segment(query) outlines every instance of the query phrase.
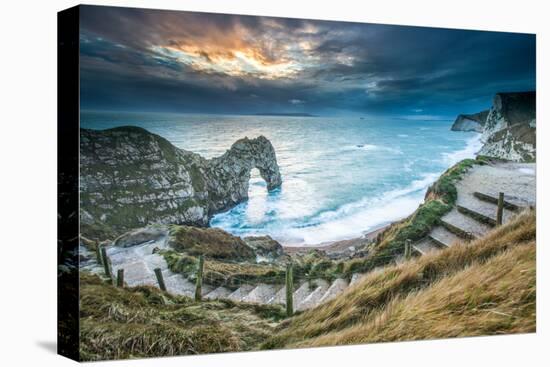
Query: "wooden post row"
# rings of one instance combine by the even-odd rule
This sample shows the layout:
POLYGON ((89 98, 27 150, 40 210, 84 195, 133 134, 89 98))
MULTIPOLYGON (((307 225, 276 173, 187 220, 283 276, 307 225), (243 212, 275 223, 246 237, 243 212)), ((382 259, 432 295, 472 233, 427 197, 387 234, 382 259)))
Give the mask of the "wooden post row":
POLYGON ((159 285, 159 287, 162 291, 166 291, 167 290, 165 285, 161 269, 159 268, 155 268, 154 271, 155 274, 159 285))
POLYGON ((102 263, 101 246, 99 243, 100 242, 96 240, 95 242, 96 248, 96 259, 99 265, 103 264, 102 263))
POLYGON ((204 259, 203 255, 199 255, 199 261, 196 280, 195 299, 195 301, 201 301, 202 299, 202 281, 203 277, 204 259))
POLYGON ((124 287, 124 269, 118 269, 117 272, 117 279, 116 284, 117 282, 117 287, 124 287))
POLYGON ((412 253, 412 246, 411 242, 413 242, 409 239, 408 238, 405 242, 405 257, 408 261, 411 257, 412 253))
POLYGON ((503 216, 504 202, 504 194, 503 192, 499 192, 497 208, 496 221, 496 226, 498 226, 502 225, 503 216))
POLYGON ((112 282, 112 276, 110 268, 110 266, 106 251, 106 248, 102 246, 101 249, 102 260, 106 277, 108 277, 111 282, 112 282))
POLYGON ((286 276, 286 312, 288 317, 292 316, 293 314, 293 270, 292 265, 290 262, 288 265, 287 263, 286 276))

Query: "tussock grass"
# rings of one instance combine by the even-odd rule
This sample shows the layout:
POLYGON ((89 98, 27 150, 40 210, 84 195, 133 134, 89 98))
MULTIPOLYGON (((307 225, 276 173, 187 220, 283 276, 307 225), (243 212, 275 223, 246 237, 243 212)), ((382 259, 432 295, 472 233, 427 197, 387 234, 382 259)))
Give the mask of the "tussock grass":
POLYGON ((457 244, 451 248, 427 255, 399 265, 385 267, 368 275, 363 281, 345 291, 342 295, 327 303, 284 322, 278 328, 277 334, 263 344, 263 348, 299 347, 389 341, 530 332, 535 331, 535 252, 536 220, 534 212, 524 212, 507 224, 468 244, 457 244))
POLYGON ((272 332, 278 320, 284 317, 284 310, 278 306, 265 306, 246 304, 239 304, 229 301, 208 301, 197 303, 186 297, 173 296, 151 287, 138 287, 126 289, 120 289, 104 283, 96 276, 81 274, 80 305, 80 359, 88 361, 110 359, 133 358, 251 350, 266 339, 272 332))

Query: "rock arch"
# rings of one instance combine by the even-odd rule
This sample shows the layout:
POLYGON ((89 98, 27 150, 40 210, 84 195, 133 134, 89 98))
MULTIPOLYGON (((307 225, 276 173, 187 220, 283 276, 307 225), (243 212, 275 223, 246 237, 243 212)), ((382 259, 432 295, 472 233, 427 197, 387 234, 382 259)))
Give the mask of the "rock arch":
POLYGON ((254 139, 250 139, 246 137, 235 142, 227 152, 221 156, 211 160, 209 166, 212 197, 222 198, 214 210, 217 211, 223 211, 247 199, 250 179, 250 173, 253 168, 257 169, 267 185, 267 190, 271 191, 281 186, 282 180, 277 161, 275 151, 270 141, 265 136, 260 136, 254 139))
POLYGON ((132 126, 126 126, 104 130, 80 129, 80 208, 81 230, 89 236, 100 236, 100 232, 112 232, 117 233, 153 223, 169 223, 207 226, 213 215, 231 208, 247 199, 251 168, 257 168, 262 178, 266 181, 268 190, 275 190, 282 182, 274 148, 268 139, 263 136, 252 139, 244 138, 236 141, 226 153, 217 158, 206 159, 197 154, 177 148, 165 139, 144 129, 132 126))

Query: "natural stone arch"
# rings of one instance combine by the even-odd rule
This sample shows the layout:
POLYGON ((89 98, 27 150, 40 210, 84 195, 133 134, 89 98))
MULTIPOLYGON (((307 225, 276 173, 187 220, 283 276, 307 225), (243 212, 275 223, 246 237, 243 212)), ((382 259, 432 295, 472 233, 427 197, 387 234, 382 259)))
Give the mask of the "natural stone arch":
POLYGON ((231 207, 247 199, 248 195, 250 177, 250 173, 253 168, 258 169, 260 175, 266 183, 268 192, 280 187, 282 180, 277 162, 275 151, 270 141, 262 135, 254 139, 250 139, 246 137, 235 142, 232 146, 225 154, 210 161, 210 178, 209 182, 213 184, 211 188, 212 197, 222 198, 217 204, 213 211, 221 211, 231 207))

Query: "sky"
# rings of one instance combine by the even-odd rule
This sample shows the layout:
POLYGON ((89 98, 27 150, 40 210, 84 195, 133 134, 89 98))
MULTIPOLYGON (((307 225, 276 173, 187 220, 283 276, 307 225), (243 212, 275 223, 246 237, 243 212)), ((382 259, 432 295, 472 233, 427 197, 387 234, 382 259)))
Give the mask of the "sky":
POLYGON ((81 108, 97 110, 243 114, 266 113, 308 113, 318 115, 383 115, 411 119, 442 119, 455 116, 459 113, 473 113, 489 108, 495 92, 535 90, 536 39, 534 35, 526 34, 311 20, 110 7, 81 6, 80 25, 81 108))

